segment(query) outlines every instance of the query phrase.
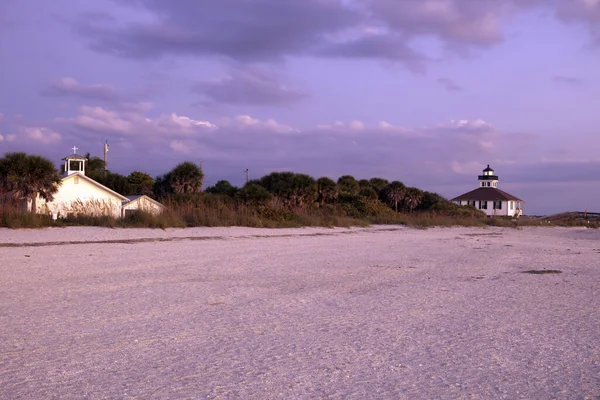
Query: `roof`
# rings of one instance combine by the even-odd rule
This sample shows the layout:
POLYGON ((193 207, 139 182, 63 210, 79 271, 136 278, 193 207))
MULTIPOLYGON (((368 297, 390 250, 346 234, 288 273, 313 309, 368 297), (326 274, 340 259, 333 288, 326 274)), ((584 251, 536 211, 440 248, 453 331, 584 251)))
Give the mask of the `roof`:
POLYGON ((63 182, 77 176, 84 179, 102 189, 120 198, 120 200, 128 202, 129 200, 128 198, 114 191, 94 180, 79 172, 75 172, 65 177, 60 181, 63 182))
POLYGON ((493 169, 491 169, 489 165, 488 163, 487 168, 484 169, 483 172, 488 172, 492 171, 493 173, 493 169))
POLYGON ((75 153, 73 154, 71 154, 61 159, 64 160, 87 160, 87 158, 83 156, 79 155, 75 153))
POLYGON ((125 196, 128 200, 122 202, 123 207, 127 204, 130 204, 140 200, 143 198, 147 198, 146 199, 164 209, 164 205, 146 195, 128 195, 130 196, 125 196))
POLYGON ((484 188, 478 188, 474 190, 461 195, 451 200, 452 201, 514 201, 518 201, 522 202, 524 201, 516 197, 497 188, 486 187, 484 188))

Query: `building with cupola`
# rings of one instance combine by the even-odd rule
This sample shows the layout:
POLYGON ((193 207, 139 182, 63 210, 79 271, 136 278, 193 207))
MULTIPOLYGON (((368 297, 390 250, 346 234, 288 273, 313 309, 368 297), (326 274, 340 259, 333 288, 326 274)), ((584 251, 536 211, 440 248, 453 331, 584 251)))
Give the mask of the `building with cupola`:
MULTIPOLYGON (((73 153, 62 159, 63 163, 63 177, 60 182, 57 192, 53 195, 53 200, 49 202, 39 196, 36 200, 36 212, 42 214, 48 214, 56 218, 82 215, 122 217, 130 213, 142 210, 154 214, 161 213, 165 206, 145 195, 125 196, 114 191, 89 177, 85 174, 87 158, 76 153, 77 148, 73 147, 73 153)), ((27 205, 27 209, 31 211, 34 203, 30 200, 27 205)))
POLYGON ((459 205, 470 205, 482 211, 488 216, 501 216, 518 217, 523 214, 523 205, 524 201, 511 194, 498 189, 498 185, 499 177, 495 173, 489 165, 483 170, 483 174, 478 176, 478 188, 450 200, 459 205))

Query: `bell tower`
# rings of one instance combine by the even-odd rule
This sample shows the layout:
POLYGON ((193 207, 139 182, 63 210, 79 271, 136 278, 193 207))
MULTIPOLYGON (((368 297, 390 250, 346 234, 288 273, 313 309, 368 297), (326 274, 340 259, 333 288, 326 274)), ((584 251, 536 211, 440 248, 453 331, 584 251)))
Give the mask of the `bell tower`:
POLYGON ((61 160, 64 161, 64 174, 67 176, 71 175, 75 173, 80 173, 85 175, 85 164, 87 160, 86 158, 82 156, 77 154, 76 152, 78 148, 75 145, 73 148, 73 153, 66 157, 61 160))
POLYGON ((478 175, 478 186, 481 188, 497 188, 498 180, 499 180, 497 175, 495 175, 494 170, 490 168, 489 163, 483 171, 483 175, 478 175))

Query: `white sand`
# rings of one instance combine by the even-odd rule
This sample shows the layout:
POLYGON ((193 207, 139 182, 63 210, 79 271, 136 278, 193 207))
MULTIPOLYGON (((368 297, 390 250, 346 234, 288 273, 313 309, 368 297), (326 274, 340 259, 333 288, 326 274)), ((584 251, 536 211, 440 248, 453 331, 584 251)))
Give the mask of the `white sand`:
POLYGON ((376 227, 365 229, 303 229, 265 230, 242 228, 167 230, 76 228, 15 231, 0 229, 0 399, 85 398, 118 398, 365 399, 597 399, 600 395, 600 231, 580 229, 532 228, 521 230, 464 228, 419 230, 394 227, 376 227), (529 275, 521 271, 540 268, 563 270, 557 275, 529 275))

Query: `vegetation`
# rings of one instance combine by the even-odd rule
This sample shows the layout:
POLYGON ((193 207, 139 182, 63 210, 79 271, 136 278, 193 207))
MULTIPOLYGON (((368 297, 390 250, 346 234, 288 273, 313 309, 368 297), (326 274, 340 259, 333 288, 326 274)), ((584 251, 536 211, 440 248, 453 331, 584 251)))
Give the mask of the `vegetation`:
MULTIPOLYGON (((487 218, 484 213, 470 206, 458 206, 437 194, 406 186, 400 181, 389 181, 379 177, 358 180, 349 174, 341 177, 336 181, 328 177, 314 178, 305 174, 290 172, 273 172, 238 188, 225 180, 218 181, 215 185, 202 190, 204 174, 201 168, 190 162, 181 163, 167 173, 154 179, 146 173, 135 171, 126 176, 104 171, 104 163, 99 158, 86 155, 90 163, 85 173, 121 194, 145 194, 163 203, 167 208, 161 215, 155 216, 141 212, 119 219, 103 216, 99 206, 80 205, 76 217, 53 221, 46 215, 25 215, 15 201, 30 198, 35 192, 50 199, 58 181, 58 173, 49 161, 36 156, 28 156, 23 153, 8 153, 0 162, 0 194, 6 196, 6 201, 0 203, 0 226, 19 228, 26 227, 78 225, 154 227, 223 226, 280 227, 321 226, 346 226, 376 224, 401 224, 424 228, 436 226, 495 226, 518 227, 528 225, 569 225, 566 223, 550 223, 546 221, 504 218, 487 218), (39 167, 34 175, 28 170, 27 161, 39 167)), ((569 222, 570 225, 582 225, 598 228, 600 221, 589 223, 569 222)))
POLYGON ((36 201, 38 196, 48 201, 53 201, 53 195, 59 190, 57 185, 61 179, 60 175, 51 161, 43 157, 35 155, 28 155, 22 152, 6 153, 3 158, 0 158, 0 194, 17 202, 32 201, 32 211, 35 212, 37 205, 36 201))

